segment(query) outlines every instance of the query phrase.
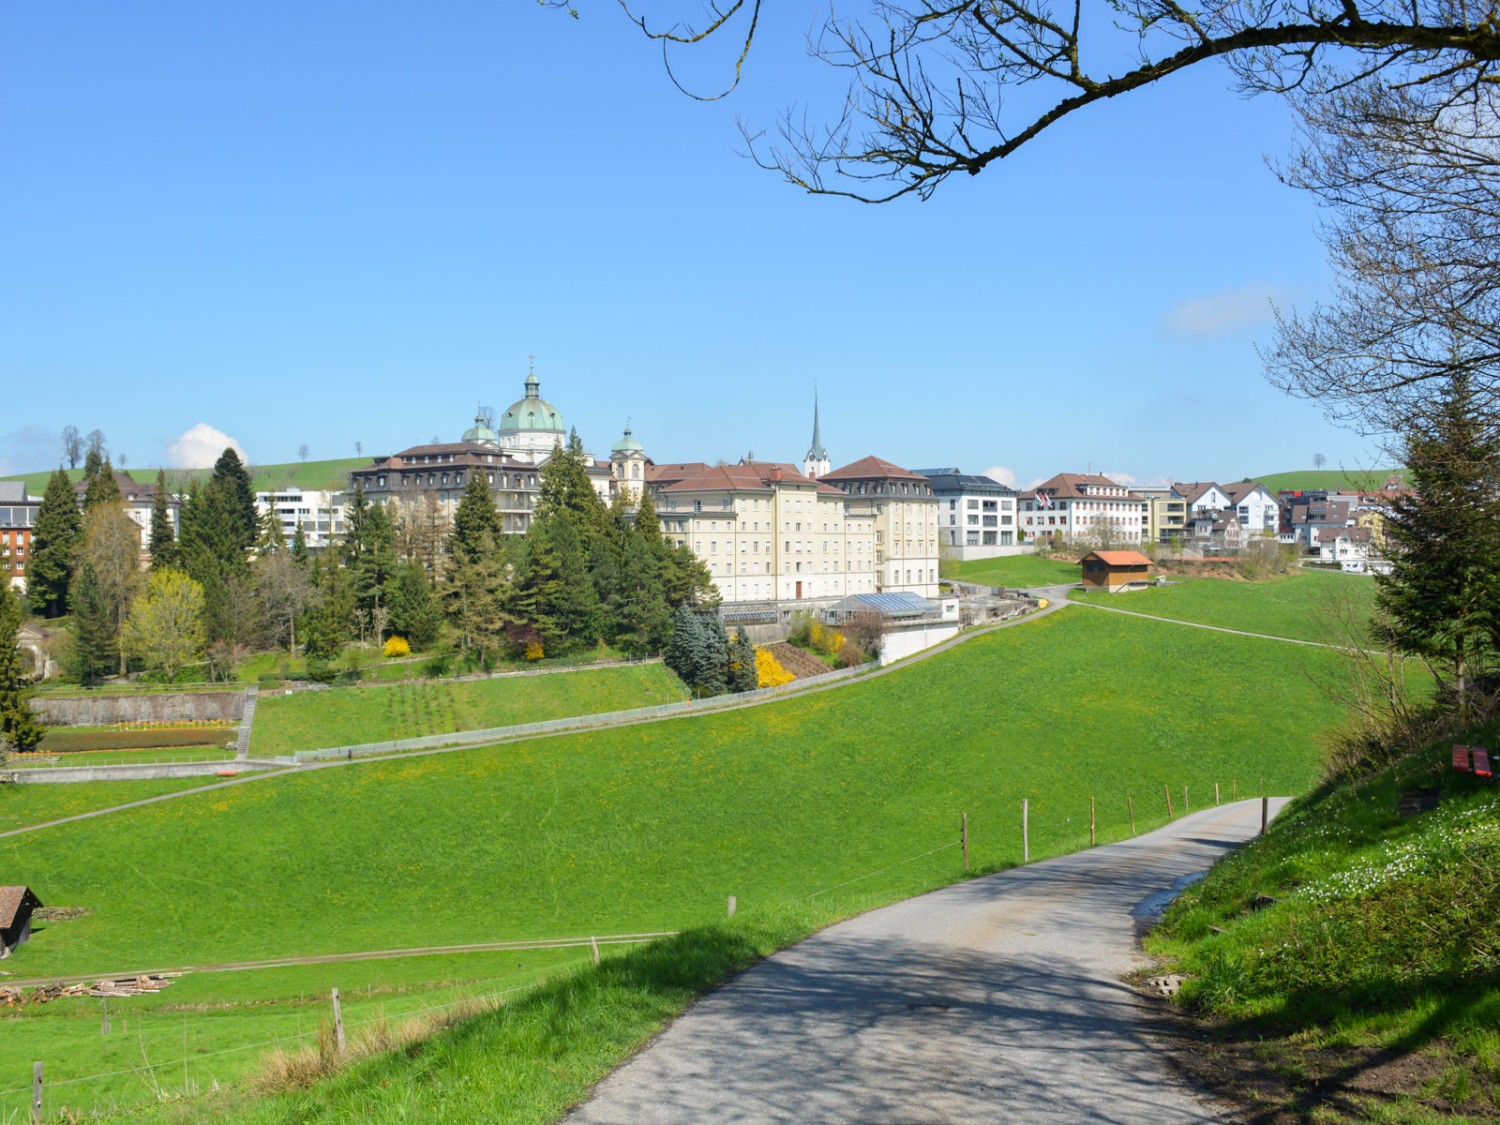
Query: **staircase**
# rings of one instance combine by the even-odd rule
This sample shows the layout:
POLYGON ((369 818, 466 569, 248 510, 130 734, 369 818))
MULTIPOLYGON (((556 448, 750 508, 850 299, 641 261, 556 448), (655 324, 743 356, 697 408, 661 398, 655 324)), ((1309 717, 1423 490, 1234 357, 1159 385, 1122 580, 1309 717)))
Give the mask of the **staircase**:
POLYGON ((259 688, 251 686, 245 690, 245 696, 235 749, 237 758, 247 758, 249 750, 254 715, 259 688))

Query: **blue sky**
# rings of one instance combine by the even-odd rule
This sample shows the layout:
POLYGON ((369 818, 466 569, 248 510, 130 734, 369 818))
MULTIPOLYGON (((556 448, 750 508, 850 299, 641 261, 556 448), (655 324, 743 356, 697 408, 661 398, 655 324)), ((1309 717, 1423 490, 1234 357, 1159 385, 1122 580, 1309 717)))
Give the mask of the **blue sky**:
MULTIPOLYGON (((984 175, 951 181, 931 200, 872 206, 805 195, 745 159, 736 118, 770 126, 787 105, 835 108, 839 79, 804 54, 805 13, 768 12, 740 90, 715 104, 683 98, 614 4, 590 0, 577 21, 522 1, 410 3, 114 4, 8 4, 0 18, 0 246, 0 472, 55 465, 61 427, 101 428, 133 467, 166 463, 179 437, 201 422, 236 439, 254 463, 332 457, 389 452, 466 428, 478 402, 502 409, 519 396, 532 353, 543 390, 593 450, 605 452, 627 422, 657 460, 800 459, 808 445, 814 384, 835 465, 872 453, 911 467, 1006 468, 1018 483, 1088 467, 1138 478, 1221 479, 1309 466, 1315 452, 1350 468, 1379 463, 1368 443, 1266 385, 1254 346, 1270 338, 1270 301, 1310 303, 1329 285, 1311 201, 1278 184, 1265 163, 1290 147, 1290 117, 1276 100, 1237 98, 1223 69, 1206 68, 1075 116, 984 175)), ((689 60, 706 83, 728 72, 722 52, 689 60)))

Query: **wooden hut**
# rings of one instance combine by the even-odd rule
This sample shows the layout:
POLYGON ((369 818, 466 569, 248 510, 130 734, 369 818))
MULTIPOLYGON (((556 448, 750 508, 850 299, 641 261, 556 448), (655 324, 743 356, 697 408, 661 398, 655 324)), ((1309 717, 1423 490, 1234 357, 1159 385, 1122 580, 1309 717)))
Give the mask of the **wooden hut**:
POLYGON ((1093 551, 1081 560, 1083 587, 1103 589, 1113 593, 1127 588, 1144 586, 1149 580, 1151 561, 1138 551, 1093 551))
POLYGON ((31 921, 34 910, 44 905, 27 885, 13 886, 0 886, 0 946, 7 950, 27 941, 31 934, 31 921))

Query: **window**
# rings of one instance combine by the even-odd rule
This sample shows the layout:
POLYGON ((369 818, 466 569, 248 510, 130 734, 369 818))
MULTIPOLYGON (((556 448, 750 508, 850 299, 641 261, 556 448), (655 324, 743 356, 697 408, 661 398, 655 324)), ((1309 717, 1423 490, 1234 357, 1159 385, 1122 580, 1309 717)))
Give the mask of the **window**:
POLYGON ((968 499, 967 502, 966 507, 971 510, 977 510, 979 507, 979 501, 976 499, 968 499))
POLYGON ((694 501, 694 506, 693 510, 696 512, 700 512, 703 511, 703 504, 701 500, 696 500, 698 501, 694 501))

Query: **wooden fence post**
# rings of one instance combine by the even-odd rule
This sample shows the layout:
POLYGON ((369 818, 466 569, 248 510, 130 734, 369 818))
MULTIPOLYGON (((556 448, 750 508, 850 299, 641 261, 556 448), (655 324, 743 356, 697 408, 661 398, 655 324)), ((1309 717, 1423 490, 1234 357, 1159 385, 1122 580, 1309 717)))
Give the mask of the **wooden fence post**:
POLYGON ((33 1122, 41 1122, 44 1116, 43 1105, 44 1073, 44 1063, 38 1060, 34 1065, 32 1088, 32 1094, 31 1117, 33 1122))
POLYGON ((1095 803, 1095 797, 1091 795, 1090 800, 1090 847, 1095 846, 1096 840, 1096 826, 1095 803))
POLYGON ((335 986, 331 991, 331 998, 334 1023, 336 1050, 341 1054, 345 1051, 345 1032, 342 1017, 339 989, 335 986))
POLYGON ((735 915, 737 907, 737 898, 733 895, 729 895, 727 902, 727 916, 731 918, 735 915))
POLYGON ((1220 786, 1218 782, 1215 782, 1214 788, 1215 794, 1215 804, 1217 807, 1220 803, 1220 786))
POLYGON ((967 813, 963 812, 961 819, 961 835, 963 855, 963 867, 965 871, 969 870, 970 863, 969 856, 969 839, 967 813))
POLYGON ((1190 813, 1189 794, 1188 785, 1184 784, 1184 815, 1190 813))
POLYGON ((1023 863, 1029 863, 1029 799, 1023 799, 1022 804, 1023 857, 1023 863))
POLYGON ((1167 808, 1169 821, 1173 819, 1174 815, 1169 784, 1164 789, 1166 797, 1167 808))
POLYGON ((1263 834, 1266 832, 1268 823, 1268 797, 1262 797, 1261 826, 1260 833, 1263 834))
POLYGON ((1127 795, 1127 800, 1129 812, 1132 836, 1136 835, 1136 826, 1133 809, 1133 798, 1127 795))
POLYGON ((600 955, 596 937, 591 936, 590 941, 594 965, 597 966, 600 964, 600 955))
POLYGON ((1237 779, 1232 779, 1232 800, 1237 800, 1237 779))
POLYGON ((107 997, 101 997, 101 1036, 107 1036, 110 1032, 110 1023, 107 1005, 107 997))

